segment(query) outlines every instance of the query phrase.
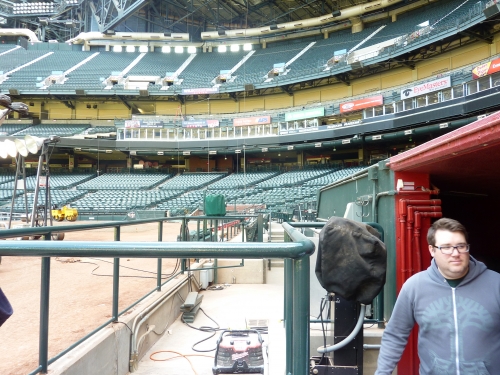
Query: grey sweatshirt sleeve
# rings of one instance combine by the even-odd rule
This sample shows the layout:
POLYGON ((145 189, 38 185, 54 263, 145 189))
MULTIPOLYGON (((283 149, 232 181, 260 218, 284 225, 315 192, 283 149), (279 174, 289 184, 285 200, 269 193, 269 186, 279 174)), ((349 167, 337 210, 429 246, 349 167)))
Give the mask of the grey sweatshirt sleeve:
POLYGON ((415 323, 413 312, 413 302, 409 295, 409 286, 405 283, 398 297, 390 319, 382 337, 381 346, 378 359, 377 369, 374 375, 391 375, 399 361, 406 346, 408 338, 415 323))

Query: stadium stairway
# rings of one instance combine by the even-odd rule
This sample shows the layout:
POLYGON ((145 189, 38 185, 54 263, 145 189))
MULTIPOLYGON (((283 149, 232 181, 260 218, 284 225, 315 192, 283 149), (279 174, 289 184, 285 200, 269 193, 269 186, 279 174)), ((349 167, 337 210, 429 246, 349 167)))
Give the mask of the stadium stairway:
MULTIPOLYGON (((263 242, 284 242, 284 230, 281 223, 271 221, 270 226, 270 230, 264 236, 263 242)), ((269 271, 277 267, 284 268, 284 260, 276 258, 268 258, 267 261, 267 266, 269 271)))

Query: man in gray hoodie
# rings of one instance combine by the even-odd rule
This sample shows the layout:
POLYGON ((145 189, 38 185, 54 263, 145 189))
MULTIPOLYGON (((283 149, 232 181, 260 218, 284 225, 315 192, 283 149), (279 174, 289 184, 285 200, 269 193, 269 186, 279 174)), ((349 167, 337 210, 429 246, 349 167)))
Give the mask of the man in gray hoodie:
MULTIPOLYGON (((433 259, 429 268, 410 277, 403 286, 396 302, 392 315, 384 332, 375 375, 390 375, 398 363, 407 344, 409 335, 416 322, 419 328, 418 341, 418 353, 420 361, 419 375, 489 375, 500 374, 500 274, 487 269, 484 263, 476 260, 469 255, 469 246, 465 227, 456 220, 442 218, 435 222, 428 231, 427 238, 431 255, 433 259)), ((400 375, 415 375, 408 372, 400 375)))

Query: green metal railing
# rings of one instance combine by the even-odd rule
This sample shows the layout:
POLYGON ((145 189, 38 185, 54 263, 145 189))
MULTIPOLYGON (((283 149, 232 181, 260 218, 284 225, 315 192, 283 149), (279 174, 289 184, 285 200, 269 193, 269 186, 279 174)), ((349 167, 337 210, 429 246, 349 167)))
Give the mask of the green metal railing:
POLYGON ((121 312, 118 312, 118 291, 119 261, 121 257, 134 258, 158 258, 158 286, 148 294, 158 290, 174 276, 161 285, 161 258, 196 258, 194 259, 219 258, 246 259, 283 258, 289 266, 285 281, 285 322, 287 338, 287 373, 294 375, 308 374, 309 360, 309 256, 315 251, 314 243, 287 223, 283 224, 288 239, 294 241, 285 243, 201 242, 162 242, 162 221, 182 220, 184 226, 186 220, 223 220, 219 217, 191 217, 187 219, 183 217, 172 218, 80 225, 5 230, 0 232, 0 238, 9 238, 23 236, 43 235, 46 240, 50 240, 52 233, 87 230, 107 227, 115 229, 115 240, 120 242, 76 241, 0 241, 0 256, 42 256, 41 273, 39 355, 39 367, 29 374, 46 373, 49 365, 111 322, 117 321, 119 316, 148 296, 147 295, 121 312), (53 358, 48 359, 48 335, 50 268, 51 257, 105 257, 114 258, 113 295, 112 318, 92 332, 53 358), (124 242, 120 241, 120 230, 122 226, 151 223, 158 222, 158 242, 124 242))

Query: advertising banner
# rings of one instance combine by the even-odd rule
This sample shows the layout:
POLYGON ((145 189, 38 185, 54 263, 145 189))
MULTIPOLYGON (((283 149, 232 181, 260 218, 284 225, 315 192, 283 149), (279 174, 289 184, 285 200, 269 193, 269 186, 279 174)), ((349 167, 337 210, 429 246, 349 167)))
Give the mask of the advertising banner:
POLYGON ((401 92, 401 100, 406 99, 426 94, 431 92, 438 91, 445 88, 451 87, 451 81, 450 76, 442 78, 433 81, 427 82, 423 84, 404 89, 401 92))
POLYGON ((481 78, 481 77, 495 73, 499 71, 500 71, 500 58, 493 60, 484 64, 482 64, 473 68, 472 73, 472 78, 475 79, 481 78))
POLYGON ((186 89, 182 89, 182 94, 185 95, 197 95, 212 94, 220 92, 218 87, 211 87, 209 88, 200 88, 186 89))
POLYGON ((125 128, 140 128, 140 120, 125 120, 125 128))
POLYGON ((271 122, 271 117, 269 116, 255 116, 257 117, 236 118, 233 119, 233 126, 242 126, 251 125, 266 124, 270 124, 271 122))
POLYGON ((378 106, 383 104, 383 95, 377 96, 356 100, 349 102, 340 104, 340 113, 344 113, 356 111, 367 108, 378 106))
POLYGON ((125 120, 125 128, 162 128, 165 126, 164 125, 163 121, 153 120, 125 120))
POLYGON ((315 108, 311 108, 300 111, 293 112, 289 112, 285 113, 285 121, 293 121, 310 118, 317 117, 323 117, 324 115, 325 108, 323 107, 319 107, 315 108))
POLYGON ((203 120, 183 120, 182 123, 182 127, 185 128, 211 128, 218 127, 219 125, 219 120, 207 120, 201 119, 203 120))

